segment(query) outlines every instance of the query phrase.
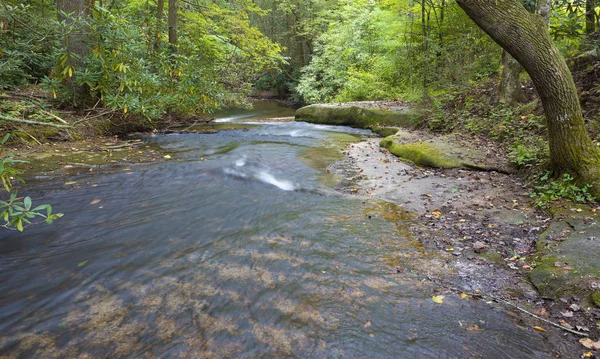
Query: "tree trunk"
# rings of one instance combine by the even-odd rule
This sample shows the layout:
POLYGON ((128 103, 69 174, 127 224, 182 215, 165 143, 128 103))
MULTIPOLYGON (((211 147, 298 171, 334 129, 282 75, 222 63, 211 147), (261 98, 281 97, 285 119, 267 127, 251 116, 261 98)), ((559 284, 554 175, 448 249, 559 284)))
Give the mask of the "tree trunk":
POLYGON ((531 77, 543 104, 548 124, 549 141, 551 164, 557 174, 568 173, 574 176, 579 184, 590 184, 594 195, 600 198, 600 151, 590 139, 585 126, 574 81, 566 62, 553 42, 547 30, 546 22, 538 14, 531 14, 516 0, 455 0, 473 21, 522 65, 531 77))
MULTIPOLYGON (((503 50, 501 64, 502 62, 502 67, 501 78, 499 86, 499 102, 507 106, 512 107, 518 103, 523 98, 523 94, 521 90, 521 86, 519 78, 523 68, 506 50, 503 50)), ((537 4, 537 13, 544 18, 548 27, 549 23, 550 9, 552 0, 539 0, 537 4)))
POLYGON ((519 62, 512 57, 507 51, 503 49, 501 63, 502 63, 501 78, 498 90, 498 98, 499 102, 507 106, 512 107, 516 105, 522 98, 522 94, 520 80, 520 75, 523 69, 519 62))
POLYGON ((168 0, 168 38, 170 50, 172 54, 177 53, 178 33, 178 0, 168 0))
POLYGON ((163 22, 164 12, 164 0, 157 0, 157 9, 156 26, 154 38, 154 50, 157 51, 160 49, 160 39, 163 22))
POLYGON ((67 72, 64 76, 62 72, 60 68, 61 73, 56 75, 63 77, 65 85, 73 91, 73 106, 76 108, 82 108, 88 105, 94 100, 90 90, 87 86, 81 86, 76 83, 77 72, 82 70, 83 60, 89 53, 89 28, 86 24, 90 17, 90 9, 94 0, 57 0, 58 20, 63 21, 70 25, 75 25, 72 30, 64 34, 64 44, 66 52, 69 56, 65 64, 63 69, 68 67, 72 70, 67 72), (64 17, 60 11, 68 15, 64 17))
POLYGON ((595 0, 586 0, 586 25, 585 29, 588 36, 592 35, 595 31, 595 21, 596 17, 595 8, 595 0))

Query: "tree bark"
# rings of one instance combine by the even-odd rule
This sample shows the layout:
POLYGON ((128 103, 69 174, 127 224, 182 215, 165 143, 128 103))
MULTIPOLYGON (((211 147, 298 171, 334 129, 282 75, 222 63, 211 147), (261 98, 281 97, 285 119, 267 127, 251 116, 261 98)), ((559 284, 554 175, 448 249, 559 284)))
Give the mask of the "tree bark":
POLYGON ((501 78, 498 90, 498 101, 506 106, 513 107, 523 98, 522 94, 520 80, 520 75, 524 68, 505 50, 503 49, 501 63, 502 63, 501 78))
POLYGON ((177 53, 178 33, 178 0, 168 0, 168 38, 170 50, 172 54, 177 53))
MULTIPOLYGON (((523 68, 506 50, 503 50, 501 62, 502 66, 501 78, 498 92, 499 102, 507 106, 512 107, 518 103, 523 98, 523 94, 519 78, 523 68)), ((547 26, 549 26, 549 20, 551 4, 552 0, 539 0, 537 4, 537 12, 546 22, 547 26)))
POLYGON ((83 60, 89 53, 89 28, 86 23, 90 18, 90 11, 93 4, 93 0, 57 0, 58 18, 59 21, 65 21, 68 25, 72 25, 73 29, 63 35, 65 50, 69 56, 65 64, 74 70, 63 77, 65 85, 73 91, 73 106, 76 108, 82 108, 93 102, 93 97, 90 90, 87 86, 81 86, 76 83, 77 71, 81 71, 83 64, 83 60))
POLYGON ((163 23, 164 11, 164 0, 157 0, 157 9, 156 26, 154 38, 154 50, 157 51, 160 49, 160 36, 163 23))
POLYGON ((550 37, 544 19, 537 14, 531 14, 516 0, 456 0, 459 5, 476 24, 520 63, 529 74, 532 79, 543 104, 548 124, 550 154, 552 167, 557 174, 570 173, 580 185, 590 184, 594 195, 600 198, 600 151, 591 140, 586 129, 574 81, 567 64, 550 37))
POLYGON ((595 31, 595 22, 596 18, 595 7, 595 0, 586 0, 586 25, 585 29, 588 36, 592 35, 595 31))

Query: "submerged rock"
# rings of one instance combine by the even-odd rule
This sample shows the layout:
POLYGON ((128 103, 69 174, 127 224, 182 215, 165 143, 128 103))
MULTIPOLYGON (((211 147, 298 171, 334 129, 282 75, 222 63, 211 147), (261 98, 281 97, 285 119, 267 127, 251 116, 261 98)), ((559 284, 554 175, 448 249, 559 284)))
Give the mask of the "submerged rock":
POLYGON ((317 104, 308 106, 301 108, 296 111, 296 121, 303 121, 316 124, 337 125, 341 125, 359 128, 370 129, 375 127, 384 126, 411 127, 416 125, 422 118, 420 111, 406 106, 380 106, 375 103, 359 103, 337 104, 317 104))

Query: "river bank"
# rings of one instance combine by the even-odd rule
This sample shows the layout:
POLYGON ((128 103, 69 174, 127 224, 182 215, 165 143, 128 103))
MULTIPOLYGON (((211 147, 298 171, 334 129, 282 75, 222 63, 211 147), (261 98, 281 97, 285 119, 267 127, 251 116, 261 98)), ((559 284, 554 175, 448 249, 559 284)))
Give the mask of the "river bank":
MULTIPOLYGON (((368 200, 379 199, 398 205, 401 211, 416 214, 415 226, 411 228, 422 245, 437 252, 444 259, 439 265, 445 269, 421 267, 415 270, 440 288, 440 294, 474 295, 489 303, 503 307, 522 325, 532 330, 543 330, 557 358, 577 357, 591 351, 579 343, 580 339, 589 337, 597 340, 599 333, 600 311, 589 298, 589 290, 573 290, 573 279, 562 282, 562 291, 557 295, 549 295, 532 284, 532 273, 537 273, 544 262, 552 261, 549 275, 551 281, 557 282, 556 272, 575 272, 575 277, 593 275, 591 271, 584 271, 579 262, 558 260, 540 257, 539 244, 547 229, 565 221, 565 217, 554 217, 536 208, 530 197, 531 190, 518 175, 487 171, 475 171, 462 168, 440 169, 422 167, 403 161, 380 146, 378 138, 371 138, 356 144, 348 145, 344 151, 345 158, 327 169, 341 178, 337 189, 368 200), (582 335, 568 333, 569 328, 582 335), (562 329, 553 326, 548 321, 560 325, 562 329)), ((458 146, 484 148, 489 158, 494 158, 499 166, 507 161, 492 141, 473 136, 459 136, 458 146)), ((598 217, 595 209, 588 206, 563 203, 555 208, 567 207, 566 214, 580 214, 585 211, 588 227, 567 231, 582 234, 597 227, 598 217)), ((395 267, 399 276, 405 275, 415 267, 400 264, 395 267)), ((427 139, 432 135, 416 131, 404 131, 421 139, 427 139)), ((584 257, 580 260, 585 264, 595 259, 584 257)), ((567 239, 564 231, 561 243, 567 239)))

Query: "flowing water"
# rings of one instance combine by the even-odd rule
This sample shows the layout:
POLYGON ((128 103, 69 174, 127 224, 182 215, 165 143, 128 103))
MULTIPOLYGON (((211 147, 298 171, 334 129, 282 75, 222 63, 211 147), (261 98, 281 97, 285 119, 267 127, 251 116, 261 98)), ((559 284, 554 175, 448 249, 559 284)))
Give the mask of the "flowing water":
POLYGON ((0 231, 0 357, 14 358, 496 358, 546 358, 542 335, 519 327, 502 310, 481 302, 447 294, 441 305, 430 299, 436 288, 408 270, 396 273, 395 265, 443 268, 444 263, 421 247, 409 230, 412 216, 392 205, 345 196, 319 183, 320 172, 307 165, 316 146, 327 146, 331 140, 366 135, 365 131, 297 123, 267 123, 250 130, 200 134, 173 134, 142 137, 147 142, 156 144, 172 155, 172 161, 132 166, 128 170, 67 179, 77 184, 65 185, 65 181, 36 184, 28 193, 66 215, 52 226, 29 227, 24 234, 0 231))

